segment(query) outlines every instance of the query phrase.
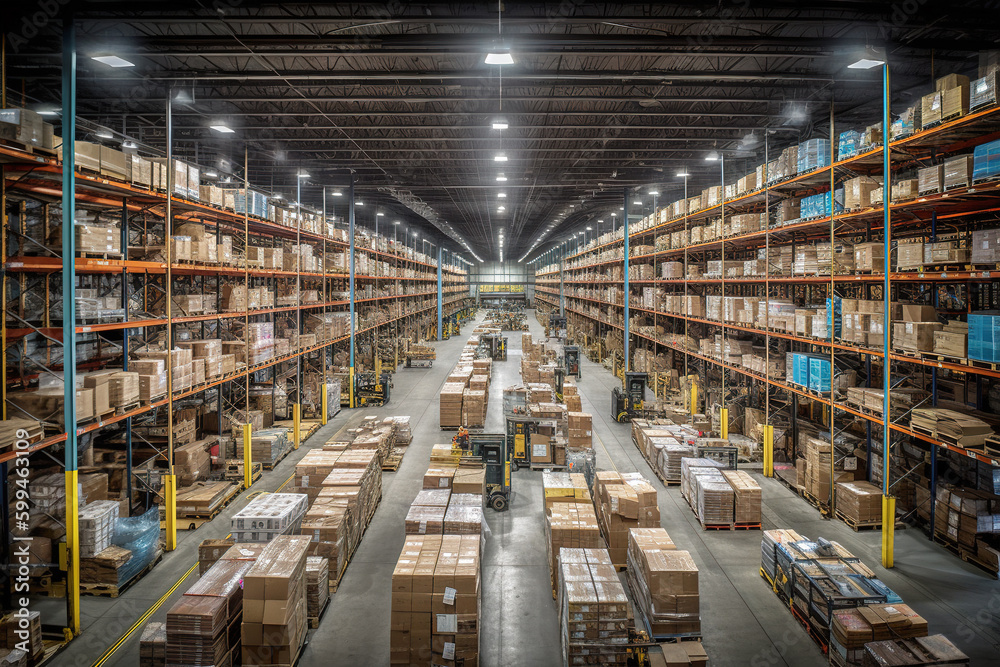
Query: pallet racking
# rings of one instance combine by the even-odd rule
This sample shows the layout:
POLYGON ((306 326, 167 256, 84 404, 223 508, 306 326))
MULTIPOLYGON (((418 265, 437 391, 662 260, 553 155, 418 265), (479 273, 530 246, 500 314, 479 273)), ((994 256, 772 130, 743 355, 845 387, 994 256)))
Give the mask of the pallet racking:
MULTIPOLYGON (((700 386, 711 392, 704 405, 720 408, 714 415, 723 433, 733 424, 727 408, 740 403, 763 411, 765 472, 794 479, 795 467, 774 469, 776 460, 796 461, 800 428, 818 427, 832 440, 847 430, 860 434, 869 481, 882 481, 882 430, 890 431, 890 478, 885 481, 886 496, 909 493, 910 514, 917 514, 908 478, 918 469, 928 477, 932 537, 940 456, 947 457, 954 466, 993 469, 1000 464, 996 450, 965 447, 910 427, 909 418, 914 405, 937 406, 948 398, 986 418, 989 383, 1000 379, 1000 365, 899 349, 890 340, 891 318, 863 342, 845 340, 818 307, 836 308, 842 298, 878 302, 872 315, 891 312, 883 297, 933 306, 939 315, 958 320, 975 311, 997 309, 998 265, 974 265, 963 255, 918 267, 899 266, 899 246, 908 242, 958 241, 954 246, 968 249, 974 231, 994 226, 1000 203, 1000 179, 994 176, 932 193, 895 197, 891 188, 922 166, 939 164, 996 138, 1000 124, 1000 109, 992 105, 892 140, 886 157, 880 140, 858 154, 779 179, 768 176, 775 154, 765 139, 762 165, 756 170, 757 187, 739 187, 744 179, 727 178, 724 152, 717 184, 704 192, 699 206, 690 206, 685 175, 683 200, 653 210, 639 220, 624 213, 624 225, 566 253, 556 249, 535 260, 548 265, 536 270, 535 296, 545 308, 566 311, 576 341, 601 359, 606 355, 597 342, 610 331, 624 336, 627 365, 658 355, 682 376, 697 374, 700 386), (727 298, 786 301, 795 308, 812 307, 824 326, 790 332, 776 326, 769 307, 760 316, 741 320, 725 310, 727 298), (890 163, 889 209, 878 202, 838 211, 835 191, 859 175, 880 179, 890 163), (811 353, 829 360, 834 385, 821 392, 794 383, 782 372, 788 352, 811 353), (887 261, 888 271, 843 269, 835 251, 841 244, 867 243, 887 261), (891 386, 880 395, 888 411, 848 404, 841 384, 856 376, 877 391, 889 377, 891 386), (826 213, 784 222, 779 213, 786 204, 817 193, 826 201, 826 213), (829 244, 814 266, 793 266, 798 251, 829 244), (927 392, 913 405, 896 405, 904 383, 927 392), (789 426, 784 448, 770 440, 775 426, 789 426), (746 365, 742 353, 758 359, 756 364, 746 365), (810 425, 803 415, 807 410, 818 424, 810 425), (787 423, 774 421, 779 411, 787 423), (705 201, 711 191, 717 201, 705 201), (947 386, 953 395, 941 396, 947 386)), ((833 512, 835 483, 826 495, 812 500, 826 513, 833 512)), ((832 113, 822 136, 835 144, 838 134, 832 113)), ((625 191, 622 208, 628 211, 631 195, 625 191)), ((891 566, 891 544, 882 544, 891 566)))
MULTIPOLYGON (((471 305, 467 272, 440 247, 434 259, 406 245, 356 228, 352 182, 345 224, 321 211, 278 204, 284 223, 173 194, 169 182, 163 191, 74 167, 71 138, 63 164, 50 152, 9 144, 0 146, 2 168, 3 254, 3 407, 5 419, 23 417, 45 423, 45 434, 22 451, 43 467, 60 461, 49 452, 60 447, 66 453, 67 488, 77 488, 77 470, 120 469, 130 514, 162 502, 167 506, 167 549, 176 546, 174 443, 177 415, 190 406, 207 404, 215 410, 214 432, 221 436, 229 431, 228 419, 248 414, 255 396, 287 393, 295 447, 300 443, 299 419, 310 416, 323 423, 337 410, 327 385, 340 377, 348 386, 357 371, 399 367, 401 342, 439 338, 442 322, 457 323, 471 305), (172 350, 177 342, 211 338, 225 341, 231 351, 242 346, 241 363, 196 383, 181 382, 170 363, 166 369, 167 391, 101 414, 88 414, 64 427, 60 414, 32 414, 8 400, 14 394, 58 384, 63 401, 75 395, 60 388, 77 386, 83 372, 105 369, 127 371, 134 351, 149 344, 172 350), (182 229, 200 229, 216 248, 225 236, 232 242, 232 257, 218 261, 178 259, 172 241, 182 229), (74 252, 74 223, 81 218, 118 231, 117 248, 104 253, 74 252), (251 326, 264 325, 289 345, 264 354, 251 348, 251 326), (283 250, 286 263, 266 266, 256 260, 262 248, 275 257, 283 250), (143 426, 161 426, 165 437, 159 440, 139 435, 143 426), (113 461, 93 461, 94 445, 114 453, 113 461), (246 296, 256 289, 268 295, 267 303, 253 302, 246 296), (224 309, 225 293, 243 296, 224 309), (81 300, 94 291, 99 308, 81 300), (72 214, 64 215, 65 200, 72 203, 72 214), (314 268, 307 268, 306 256, 314 258, 314 268)), ((68 629, 79 632, 78 563, 71 556, 68 571, 68 629)), ((0 471, 7 480, 20 453, 12 447, 0 451, 0 471)), ((54 562, 33 563, 34 571, 56 572, 54 562)), ((67 541, 72 555, 74 526, 67 524, 67 541)), ((10 518, 4 514, 4 534, 11 534, 10 518)), ((244 461, 248 479, 255 463, 244 461)))

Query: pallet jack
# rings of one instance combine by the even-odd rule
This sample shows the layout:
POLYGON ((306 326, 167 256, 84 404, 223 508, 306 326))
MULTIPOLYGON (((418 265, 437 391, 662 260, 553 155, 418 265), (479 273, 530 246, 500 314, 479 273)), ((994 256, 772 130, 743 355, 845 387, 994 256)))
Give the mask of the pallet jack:
POLYGON ((618 423, 629 421, 643 412, 644 407, 645 389, 648 376, 646 372, 638 372, 626 371, 624 381, 625 387, 624 392, 621 387, 616 387, 612 390, 611 403, 611 416, 618 423))

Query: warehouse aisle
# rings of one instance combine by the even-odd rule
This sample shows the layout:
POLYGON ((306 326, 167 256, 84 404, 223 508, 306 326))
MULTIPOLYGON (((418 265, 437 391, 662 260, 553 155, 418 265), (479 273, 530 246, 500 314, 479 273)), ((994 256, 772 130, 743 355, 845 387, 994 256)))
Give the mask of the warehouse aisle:
POLYGON ((435 443, 450 442, 453 432, 439 431, 439 392, 475 325, 481 318, 462 326, 463 333, 435 344, 436 360, 430 369, 401 369, 395 374, 391 400, 389 406, 363 411, 378 416, 410 415, 413 441, 396 473, 383 473, 382 500, 317 630, 313 632, 300 664, 304 667, 327 665, 389 665, 389 635, 392 573, 404 543, 404 519, 411 503, 422 486, 423 477, 428 467, 430 450, 435 443))
MULTIPOLYGON (((507 665, 545 667, 562 663, 557 607, 552 597, 545 536, 545 522, 541 471, 521 470, 512 474, 512 502, 509 510, 501 514, 487 508, 486 518, 491 531, 484 558, 481 627, 481 663, 482 667, 507 665)), ((521 332, 504 332, 508 339, 508 361, 493 363, 487 431, 503 433, 505 426, 503 411, 503 388, 520 384, 521 332)), ((529 311, 529 326, 536 341, 545 335, 529 311)))
MULTIPOLYGON (((657 487, 663 526, 679 548, 690 551, 700 570, 701 615, 704 640, 712 665, 827 665, 826 658, 760 576, 760 531, 703 531, 677 486, 666 488, 654 474, 632 441, 630 425, 615 423, 610 416, 610 391, 620 382, 607 369, 584 358, 579 388, 583 410, 593 414, 598 467, 640 472, 657 487)), ((942 632, 971 657, 972 664, 993 664, 1000 646, 1000 585, 980 570, 957 559, 929 540, 922 530, 896 530, 896 567, 889 571, 880 566, 880 531, 855 532, 841 522, 822 519, 817 511, 779 482, 754 475, 763 488, 763 528, 791 527, 809 538, 823 537, 841 542, 875 571, 881 579, 928 621, 931 633, 942 632)), ((532 313, 528 319, 537 325, 532 313)))

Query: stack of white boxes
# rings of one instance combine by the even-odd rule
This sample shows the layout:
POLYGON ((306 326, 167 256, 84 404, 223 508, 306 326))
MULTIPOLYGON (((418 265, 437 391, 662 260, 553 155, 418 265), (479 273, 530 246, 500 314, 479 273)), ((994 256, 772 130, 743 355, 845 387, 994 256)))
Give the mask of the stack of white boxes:
POLYGON ((297 534, 301 526, 302 519, 308 507, 308 496, 304 494, 286 494, 279 493, 259 496, 251 501, 246 507, 232 517, 231 524, 232 537, 238 542, 268 542, 278 535, 297 534))
POLYGON ((115 501, 101 500, 88 504, 79 511, 78 519, 79 523, 80 555, 85 558, 93 557, 110 546, 114 535, 115 525, 119 515, 119 503, 115 501))

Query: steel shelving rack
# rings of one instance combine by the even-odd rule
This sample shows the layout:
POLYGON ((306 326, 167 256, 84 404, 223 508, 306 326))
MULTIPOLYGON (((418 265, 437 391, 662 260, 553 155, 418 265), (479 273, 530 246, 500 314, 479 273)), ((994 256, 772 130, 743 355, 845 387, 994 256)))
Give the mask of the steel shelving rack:
MULTIPOLYGON (((380 237, 374 241, 355 232, 353 204, 349 211, 346 232, 326 223, 324 235, 200 202, 153 190, 74 168, 72 138, 65 142, 67 161, 62 165, 46 153, 0 145, 2 172, 4 324, 0 335, 5 353, 3 392, 4 418, 22 416, 6 399, 10 388, 33 388, 41 377, 59 373, 67 387, 75 387, 77 372, 106 368, 128 370, 129 351, 147 343, 171 343, 182 330, 201 338, 238 339, 248 323, 265 321, 302 335, 310 315, 351 314, 348 332, 317 337, 316 343, 255 363, 238 365, 236 371, 189 388, 174 388, 172 369, 167 369, 168 391, 161 397, 82 424, 71 418, 67 430, 48 424, 44 438, 31 444, 27 453, 59 463, 48 451, 57 446, 65 449, 67 488, 76 489, 79 452, 95 438, 118 431, 129 498, 135 510, 159 497, 167 507, 167 550, 176 546, 176 480, 172 473, 175 407, 195 402, 216 406, 221 436, 225 413, 250 409, 251 390, 286 382, 296 427, 292 436, 298 447, 304 371, 321 377, 322 408, 314 411, 326 422, 326 383, 336 376, 335 355, 349 356, 349 378, 364 364, 373 369, 376 359, 353 354, 365 346, 374 349, 377 337, 428 339, 440 335, 433 316, 453 321, 466 314, 469 303, 468 273, 458 267, 380 237), (168 239, 178 225, 195 221, 216 235, 231 235, 238 260, 226 265, 171 260, 168 239), (73 213, 63 217, 60 200, 71 201, 71 212, 84 207, 121 226, 122 255, 79 255, 73 249, 73 213), (247 264, 247 245, 274 246, 309 243, 319 260, 319 271, 304 271, 302 261, 295 261, 295 270, 263 269, 247 264), (75 315, 74 285, 95 285, 121 293, 121 318, 81 321, 75 315), (293 298, 292 304, 222 312, 219 291, 225 285, 264 286, 293 298), (62 243, 45 247, 28 240, 25 228, 28 207, 64 231, 62 243), (212 295, 216 300, 216 312, 183 313, 173 305, 173 297, 182 293, 212 295), (328 260, 336 254, 367 256, 378 268, 368 273, 356 272, 353 260, 345 270, 329 270, 328 260), (132 425, 156 421, 168 425, 168 445, 146 442, 135 433, 132 425), (151 234, 163 240, 163 259, 133 258, 127 248, 145 244, 151 234), (162 490, 137 473, 141 469, 165 465, 162 490), (67 351, 84 345, 100 350, 77 363, 67 351), (319 294, 318 302, 302 303, 305 290, 319 294), (145 493, 145 500, 135 503, 134 492, 145 493)), ((68 569, 67 578, 68 637, 79 632, 78 528, 67 522, 68 569)), ((6 483, 17 452, 0 451, 0 471, 6 483)), ((245 461, 246 487, 251 484, 252 461, 245 461)), ((68 414, 75 415, 71 391, 67 393, 68 414)), ((4 515, 3 535, 11 535, 8 516, 4 515)), ((5 545, 5 563, 11 550, 5 545)))
MULTIPOLYGON (((968 264, 926 267, 919 270, 897 270, 891 260, 885 272, 837 274, 832 261, 827 275, 774 275, 769 262, 772 251, 805 243, 849 240, 878 242, 887 257, 895 255, 895 239, 921 236, 932 243, 944 229, 957 230, 968 239, 974 229, 995 226, 1000 204, 1000 179, 993 177, 978 183, 899 201, 890 199, 892 179, 882 189, 890 204, 839 212, 831 202, 829 215, 776 226, 769 215, 782 200, 822 192, 832 197, 835 187, 854 175, 883 176, 885 157, 881 144, 865 152, 748 192, 736 193, 705 209, 673 215, 670 205, 653 210, 632 229, 625 215, 627 235, 605 236, 565 254, 556 249, 540 257, 540 263, 558 262, 559 272, 545 266, 536 273, 536 291, 540 300, 558 309, 560 285, 565 291, 566 311, 578 330, 588 332, 618 331, 637 348, 676 354, 674 366, 697 372, 704 382, 710 372, 722 388, 717 401, 725 410, 728 387, 755 387, 769 426, 775 405, 791 406, 793 425, 799 400, 820 406, 830 436, 853 425, 863 427, 869 465, 882 451, 881 429, 890 430, 890 456, 901 440, 921 443, 929 455, 932 504, 935 493, 938 456, 941 451, 991 466, 1000 466, 996 456, 939 440, 909 428, 908 411, 866 412, 839 399, 835 393, 821 394, 690 349, 688 334, 697 331, 703 337, 721 333, 724 342, 735 336, 753 336, 771 360, 787 351, 812 351, 829 355, 834 374, 839 361, 863 370, 870 384, 889 363, 891 378, 916 376, 930 387, 929 405, 937 405, 939 379, 946 373, 961 378, 973 396, 971 408, 985 408, 984 382, 1000 380, 999 365, 896 351, 888 340, 889 321, 885 321, 885 345, 864 345, 840 340, 830 325, 825 338, 773 329, 769 316, 764 325, 718 320, 682 312, 666 312, 658 295, 653 308, 641 298, 643 288, 659 288, 669 295, 784 297, 798 304, 821 303, 830 296, 882 301, 885 293, 895 302, 910 297, 938 308, 938 286, 962 286, 970 296, 960 316, 973 311, 971 292, 998 283, 997 268, 968 264), (688 231, 715 219, 721 231, 731 215, 764 212, 766 224, 758 230, 691 243, 688 231), (726 277, 725 261, 754 258, 763 249, 769 263, 762 276, 726 277), (630 315, 640 314, 665 330, 662 336, 630 330, 630 315), (711 260, 722 261, 722 275, 693 277, 687 268, 711 260), (627 271, 641 264, 651 264, 653 279, 606 277, 610 271, 627 271), (683 262, 683 278, 662 279, 659 264, 667 261, 683 262), (683 231, 685 242, 678 246, 656 241, 676 231, 683 231), (632 253, 626 263, 626 239, 634 246, 652 246, 654 250, 632 253), (889 220, 891 234, 886 234, 884 220, 889 220)), ((891 175, 931 163, 996 138, 1000 125, 1000 110, 995 105, 890 142, 891 175)), ((774 475, 774 442, 764 442, 765 472, 774 475)), ((829 129, 832 152, 837 147, 832 112, 829 129)), ((835 500, 832 496, 819 502, 828 511, 835 500)), ((889 407, 894 386, 883 397, 889 407)), ((628 211, 628 192, 622 208, 628 211)), ((725 193, 725 177, 719 183, 725 193)))

